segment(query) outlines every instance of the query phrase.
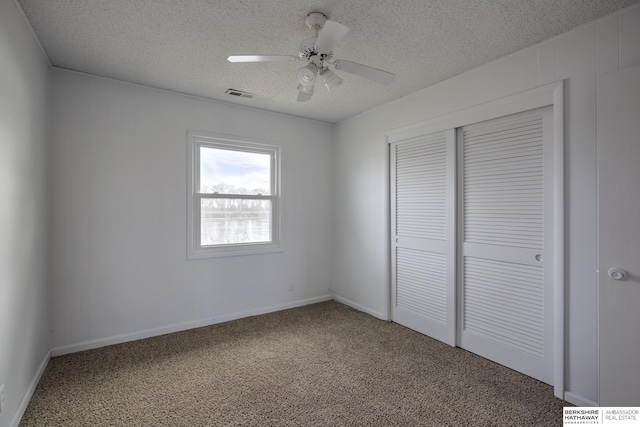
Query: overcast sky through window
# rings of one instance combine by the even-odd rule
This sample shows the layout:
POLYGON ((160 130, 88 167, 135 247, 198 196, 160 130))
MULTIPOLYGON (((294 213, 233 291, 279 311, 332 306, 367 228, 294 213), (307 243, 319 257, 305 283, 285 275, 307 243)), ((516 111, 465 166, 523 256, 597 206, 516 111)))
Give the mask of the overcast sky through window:
POLYGON ((264 194, 269 194, 270 184, 270 171, 271 155, 228 150, 206 147, 200 147, 200 174, 201 191, 205 191, 212 186, 222 183, 246 190, 244 194, 256 194, 260 191, 264 194))

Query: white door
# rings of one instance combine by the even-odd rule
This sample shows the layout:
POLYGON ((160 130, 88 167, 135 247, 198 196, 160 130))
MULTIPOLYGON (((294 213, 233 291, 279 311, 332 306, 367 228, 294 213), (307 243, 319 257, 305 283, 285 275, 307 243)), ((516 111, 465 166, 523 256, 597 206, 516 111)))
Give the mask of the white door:
POLYGON ((603 76, 600 82, 598 101, 598 127, 599 247, 599 406, 640 406, 640 65, 603 76))
POLYGON ((454 130, 449 130, 425 135, 417 135, 394 142, 390 145, 391 193, 392 312, 393 321, 451 345, 455 345, 455 165, 455 153, 454 130))
POLYGON ((458 128, 458 196, 459 218, 458 229, 460 234, 458 271, 459 283, 459 343, 461 347, 547 383, 553 384, 553 318, 554 204, 553 194, 554 182, 553 107, 545 107, 458 128))

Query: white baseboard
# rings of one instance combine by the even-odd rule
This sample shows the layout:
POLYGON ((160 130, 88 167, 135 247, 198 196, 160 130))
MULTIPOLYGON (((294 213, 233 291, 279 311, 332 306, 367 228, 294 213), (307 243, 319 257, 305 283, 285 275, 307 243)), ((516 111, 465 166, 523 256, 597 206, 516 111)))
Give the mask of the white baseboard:
POLYGON ((222 323, 247 317, 259 315, 308 305, 326 301, 329 301, 334 299, 332 295, 326 295, 322 296, 296 301, 275 306, 268 307, 250 311, 233 313, 219 316, 215 316, 214 321, 215 324, 222 323))
POLYGON ((238 319, 302 306, 334 299, 330 294, 324 296, 296 301, 276 306, 263 308, 251 311, 234 313, 221 316, 217 316, 213 319, 207 319, 145 330, 111 337, 82 342, 53 348, 51 351, 51 356, 59 356, 72 353, 94 349, 111 345, 119 344, 171 333, 187 330, 238 319))
POLYGON ((582 397, 571 392, 565 390, 564 396, 564 400, 565 400, 577 406, 582 407, 598 407, 599 405, 598 403, 582 397))
POLYGON ((206 319, 198 321, 183 323, 164 327, 156 328, 105 338, 87 341, 54 348, 50 351, 53 357, 107 346, 117 344, 133 341, 190 329, 207 326, 213 324, 213 319, 206 319))
POLYGON ((335 295, 334 298, 337 302, 344 304, 353 308, 359 311, 363 312, 379 319, 387 321, 390 320, 389 316, 361 305, 338 295, 335 295))
POLYGON ((32 379, 10 423, 9 422, 9 427, 18 427, 21 420, 35 391, 38 384, 46 368, 51 357, 51 351, 48 351, 41 362, 36 373, 32 379))

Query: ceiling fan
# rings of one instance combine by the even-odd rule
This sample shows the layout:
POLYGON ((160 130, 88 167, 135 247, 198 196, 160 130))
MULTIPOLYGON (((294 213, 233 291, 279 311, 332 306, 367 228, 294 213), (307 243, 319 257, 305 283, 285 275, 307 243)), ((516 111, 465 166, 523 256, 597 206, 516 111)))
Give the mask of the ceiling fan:
POLYGON ((387 85, 394 82, 396 76, 391 73, 361 64, 341 59, 332 61, 334 46, 351 30, 344 25, 327 19, 323 13, 313 12, 306 16, 306 25, 314 32, 314 36, 304 39, 300 45, 300 51, 298 55, 234 55, 227 58, 229 62, 288 62, 305 61, 306 65, 298 69, 297 75, 298 81, 298 101, 303 102, 311 99, 318 74, 328 91, 331 92, 342 84, 342 79, 330 70, 329 65, 335 69, 387 85))

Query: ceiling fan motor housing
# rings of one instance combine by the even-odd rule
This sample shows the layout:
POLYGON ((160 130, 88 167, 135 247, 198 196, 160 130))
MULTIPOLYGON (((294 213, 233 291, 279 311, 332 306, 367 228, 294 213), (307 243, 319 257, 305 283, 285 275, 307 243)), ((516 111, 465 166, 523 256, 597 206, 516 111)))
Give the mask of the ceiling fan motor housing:
POLYGON ((315 44, 316 46, 317 37, 311 37, 303 40, 300 45, 300 51, 299 55, 300 59, 307 61, 311 60, 315 56, 321 61, 326 61, 330 60, 333 56, 333 52, 321 52, 316 49, 315 44))

